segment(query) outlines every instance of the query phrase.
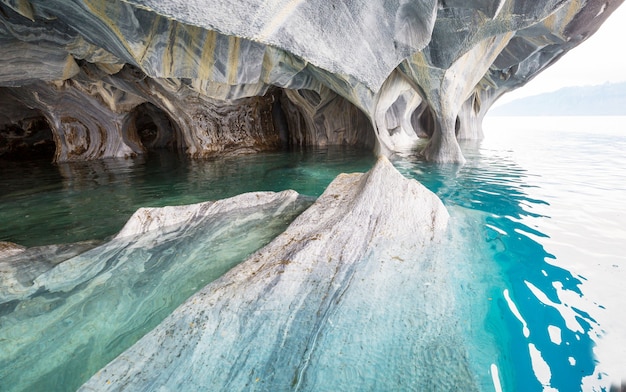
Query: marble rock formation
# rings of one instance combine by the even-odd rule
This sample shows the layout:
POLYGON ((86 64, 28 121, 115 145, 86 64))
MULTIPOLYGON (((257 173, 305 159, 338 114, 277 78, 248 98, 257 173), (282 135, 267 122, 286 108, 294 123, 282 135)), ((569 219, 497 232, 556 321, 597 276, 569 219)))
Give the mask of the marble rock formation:
POLYGON ((508 91, 518 88, 596 31, 602 23, 623 0, 457 0, 330 2, 325 0, 264 2, 257 0, 241 0, 236 2, 189 0, 0 0, 0 46, 3 50, 0 71, 0 155, 15 158, 31 154, 47 154, 56 161, 135 156, 157 148, 177 149, 193 157, 279 148, 286 145, 359 144, 385 154, 417 146, 419 137, 429 138, 422 152, 429 161, 463 162, 457 139, 482 138, 481 120, 495 100, 508 91))
POLYGON ((21 253, 27 248, 25 247, 11 242, 1 241, 0 242, 0 259, 16 255, 17 254, 21 253))
POLYGON ((37 287, 33 284, 35 279, 55 266, 98 245, 97 241, 86 241, 81 243, 51 245, 28 248, 17 246, 6 246, 4 252, 0 251, 0 305, 15 300, 20 299, 36 291, 37 287))
POLYGON ((181 388, 198 390, 478 390, 468 362, 464 336, 460 332, 446 257, 432 245, 441 241, 448 222, 448 213, 439 198, 416 181, 406 179, 383 156, 367 174, 344 174, 337 177, 315 203, 292 222, 285 232, 233 269, 195 294, 152 331, 96 374, 82 387, 81 391, 132 390, 175 390, 181 388))
POLYGON ((179 305, 200 288, 217 278, 282 232, 294 218, 312 203, 293 191, 248 193, 222 200, 185 206, 139 209, 114 238, 102 244, 84 243, 26 248, 0 242, 0 389, 5 392, 75 390, 92 375, 154 327, 179 305))

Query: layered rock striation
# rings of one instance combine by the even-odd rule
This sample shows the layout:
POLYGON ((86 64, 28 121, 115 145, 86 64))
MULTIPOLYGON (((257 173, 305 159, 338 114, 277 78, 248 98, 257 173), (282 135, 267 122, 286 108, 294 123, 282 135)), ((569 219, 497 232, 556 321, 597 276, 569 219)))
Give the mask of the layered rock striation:
POLYGON ((384 154, 414 147, 420 137, 429 138, 422 154, 431 161, 463 162, 457 139, 482 138, 481 123, 484 114, 499 96, 522 85, 595 32, 622 0, 470 1, 446 0, 332 3, 322 0, 261 2, 257 0, 230 2, 131 0, 1 0, 0 5, 0 46, 3 50, 0 71, 0 155, 16 158, 31 154, 49 154, 55 161, 64 161, 133 156, 158 148, 177 149, 194 158, 234 152, 274 149, 283 146, 346 144, 366 146, 384 154))
POLYGON ((292 191, 247 193, 218 201, 171 207, 139 209, 115 237, 103 243, 88 242, 27 248, 0 242, 0 389, 7 392, 28 391, 62 391, 75 390, 98 370, 130 346, 200 288, 218 278, 282 232, 296 216, 311 205, 312 201, 292 191))
POLYGON ((194 390, 434 390, 479 390, 468 359, 466 337, 461 331, 450 275, 453 263, 437 245, 444 239, 449 215, 438 197, 416 181, 406 179, 382 156, 367 174, 343 174, 337 177, 315 203, 294 220, 286 230, 265 247, 190 298, 157 327, 92 377, 80 390, 86 391, 127 390, 175 390, 181 387, 194 390))

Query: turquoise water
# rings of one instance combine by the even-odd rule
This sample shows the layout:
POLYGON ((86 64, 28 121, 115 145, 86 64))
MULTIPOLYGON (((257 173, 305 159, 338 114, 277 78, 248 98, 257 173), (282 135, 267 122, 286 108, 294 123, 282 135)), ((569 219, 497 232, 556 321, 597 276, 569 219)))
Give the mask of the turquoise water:
POLYGON ((342 172, 366 172, 376 159, 369 151, 331 148, 326 149, 217 158, 209 160, 189 160, 172 153, 152 155, 145 159, 126 160, 120 159, 53 165, 46 162, 22 162, 18 164, 0 161, 2 184, 0 191, 0 240, 31 246, 99 239, 115 234, 138 208, 188 204, 209 200, 216 200, 251 191, 276 191, 292 189, 309 196, 319 196, 336 175, 342 172))
POLYGON ((471 142, 461 145, 468 163, 458 167, 429 164, 410 157, 400 158, 394 162, 404 174, 417 179, 439 195, 451 210, 471 211, 476 217, 475 230, 480 231, 489 248, 494 268, 501 272, 502 281, 494 280, 490 295, 492 302, 484 327, 496 336, 501 351, 498 366, 503 389, 524 391, 545 390, 571 391, 582 390, 606 390, 626 376, 622 311, 626 305, 620 290, 626 264, 626 169, 626 118, 503 118, 487 118, 485 125, 486 139, 479 143, 471 142))
MULTIPOLYGON (((504 254, 510 296, 527 323, 531 334, 528 339, 518 338, 512 346, 524 354, 518 357, 516 369, 523 369, 524 356, 528 351, 523 346, 532 343, 541 354, 544 364, 534 356, 533 371, 545 386, 563 390, 600 390, 626 378, 626 336, 623 330, 623 310, 626 306, 621 287, 626 274, 626 208, 623 202, 626 198, 626 117, 554 117, 550 118, 492 118, 485 123, 488 138, 481 146, 481 150, 496 152, 502 161, 511 160, 527 174, 518 187, 527 196, 519 204, 527 213, 512 221, 523 226, 509 240, 519 237, 520 246, 511 243, 511 251, 504 254), (546 325, 560 328, 561 336, 555 337, 546 332, 546 325)), ((515 377, 521 388, 527 375, 523 373, 515 377)), ((517 321, 511 320, 512 329, 517 321)))
MULTIPOLYGON (((623 202, 626 198, 626 121, 622 118, 570 118, 534 119, 488 118, 485 124, 486 140, 462 145, 467 162, 464 166, 428 164, 413 156, 397 156, 392 161, 404 175, 415 178, 438 194, 448 207, 455 230, 448 245, 464 257, 455 277, 460 302, 466 305, 467 324, 462 328, 475 340, 469 356, 475 363, 473 370, 483 390, 541 391, 605 390, 623 376, 626 341, 620 327, 622 309, 626 308, 626 301, 620 298, 620 282, 624 280, 626 225, 626 214, 623 202)), ((31 245, 106 238, 117 231, 137 207, 182 204, 226 197, 246 191, 294 189, 301 193, 317 197, 339 171, 365 171, 374 163, 374 156, 364 151, 333 149, 226 158, 212 161, 189 161, 170 155, 154 156, 145 161, 112 161, 54 166, 33 163, 27 170, 2 166, 3 187, 0 191, 0 239, 31 245)))

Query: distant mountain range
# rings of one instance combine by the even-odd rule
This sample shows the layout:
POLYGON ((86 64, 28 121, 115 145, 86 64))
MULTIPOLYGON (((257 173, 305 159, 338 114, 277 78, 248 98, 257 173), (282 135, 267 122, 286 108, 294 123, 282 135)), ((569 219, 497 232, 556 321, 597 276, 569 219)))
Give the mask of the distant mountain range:
POLYGON ((553 92, 522 98, 500 106, 494 107, 489 111, 489 115, 504 116, 593 116, 626 116, 626 82, 607 84, 592 86, 568 87, 553 92))

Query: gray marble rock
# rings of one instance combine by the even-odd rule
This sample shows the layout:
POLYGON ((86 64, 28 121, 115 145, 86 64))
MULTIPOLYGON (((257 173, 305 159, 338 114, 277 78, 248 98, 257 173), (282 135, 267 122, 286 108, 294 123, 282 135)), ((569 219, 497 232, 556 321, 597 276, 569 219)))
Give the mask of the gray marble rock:
POLYGON ((85 241, 83 242, 68 244, 58 244, 28 248, 20 247, 20 252, 4 252, 0 257, 0 305, 13 301, 23 299, 34 293, 39 288, 34 284, 35 279, 64 261, 87 251, 100 244, 96 241, 85 241))
POLYGON ((53 246, 23 249, 20 253, 0 259, 0 390, 8 392, 27 391, 60 391, 75 390, 99 369, 153 328, 174 309, 200 288, 217 278, 282 232, 289 223, 312 203, 292 190, 278 193, 268 192, 249 193, 222 200, 185 206, 141 209, 129 221, 116 237, 96 247, 91 244, 75 244, 71 246, 53 246))
POLYGON ((13 256, 22 252, 26 249, 25 247, 18 244, 12 243, 13 242, 0 241, 0 260, 4 259, 5 258, 13 256))
POLYGON ((25 105, 49 123, 57 148, 55 161, 97 159, 141 154, 153 146, 136 131, 136 109, 151 103, 159 112, 155 117, 168 119, 168 146, 196 158, 217 154, 277 148, 284 144, 302 145, 332 143, 359 144, 386 155, 416 147, 419 136, 430 138, 422 152, 426 159, 441 162, 464 162, 457 139, 482 137, 481 121, 490 106, 503 94, 521 86, 595 32, 624 0, 471 1, 392 1, 342 2, 281 0, 270 2, 255 0, 230 1, 131 0, 1 0, 0 5, 0 45, 5 55, 0 60, 0 94, 13 98, 0 108, 0 143, 6 130, 25 122, 25 105), (276 108, 288 101, 294 105, 282 109, 301 121, 284 122, 276 108), (319 94, 322 105, 310 105, 296 97, 319 94), (366 117, 370 126, 361 125, 366 117))
POLYGON ((82 387, 82 391, 126 390, 131 391, 166 390, 434 390, 477 390, 467 359, 464 336, 460 333, 445 255, 437 253, 433 244, 440 241, 446 229, 448 213, 439 199, 415 180, 405 179, 385 158, 381 158, 368 174, 339 175, 316 202, 293 222, 284 233, 216 281, 206 286, 177 309, 155 329, 101 370, 82 387))

